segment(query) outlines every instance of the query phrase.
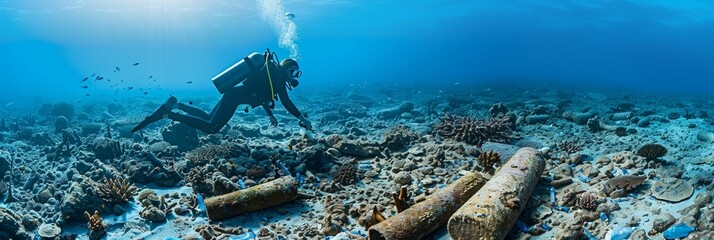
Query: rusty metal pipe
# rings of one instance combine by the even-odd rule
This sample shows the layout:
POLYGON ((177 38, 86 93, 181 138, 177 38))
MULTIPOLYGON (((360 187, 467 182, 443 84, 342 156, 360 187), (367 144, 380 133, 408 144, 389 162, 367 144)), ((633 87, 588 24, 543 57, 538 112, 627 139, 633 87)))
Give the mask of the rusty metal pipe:
POLYGON ((288 202, 295 200, 298 195, 297 186, 297 182, 292 176, 285 176, 269 182, 251 187, 246 189, 236 191, 222 195, 205 199, 206 212, 210 220, 221 220, 237 216, 246 213, 260 210, 288 202))
POLYGON ((444 224, 454 212, 486 183, 489 180, 480 173, 469 173, 446 187, 432 194, 425 200, 410 207, 398 214, 382 222, 370 227, 368 231, 370 240, 415 240, 424 238, 444 224))
POLYGON ((513 226, 534 190, 545 167, 545 161, 536 149, 527 147, 519 150, 510 159, 494 176, 449 219, 448 230, 451 237, 457 240, 467 239, 472 240, 476 239, 481 240, 504 239, 509 230, 513 226))

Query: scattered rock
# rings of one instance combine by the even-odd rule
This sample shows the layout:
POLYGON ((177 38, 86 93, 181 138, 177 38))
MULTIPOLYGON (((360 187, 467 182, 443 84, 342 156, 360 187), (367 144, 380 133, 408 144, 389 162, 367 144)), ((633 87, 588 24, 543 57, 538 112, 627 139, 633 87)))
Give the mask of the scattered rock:
POLYGON ((412 179, 411 175, 407 172, 406 171, 402 171, 402 172, 397 173, 394 177, 393 181, 398 184, 403 185, 407 185, 411 184, 412 180, 412 179))
POLYGON ((196 129, 186 125, 176 122, 174 122, 162 128, 161 133, 163 140, 177 146, 180 151, 187 151, 191 150, 195 148, 199 145, 198 134, 196 129))
POLYGON ((55 124, 55 132, 59 133, 68 128, 69 124, 69 123, 66 117, 64 116, 59 116, 55 118, 54 126, 55 124))
POLYGON ((21 224, 22 220, 21 216, 15 213, 8 209, 3 207, 4 208, 0 208, 0 239, 8 239, 29 240, 31 239, 30 235, 25 230, 23 225, 21 224))
POLYGON ((667 213, 662 213, 658 215, 657 215, 653 223, 653 227, 651 231, 650 230, 650 235, 652 235, 663 232, 665 230, 670 226, 676 222, 676 220, 671 214, 667 213))

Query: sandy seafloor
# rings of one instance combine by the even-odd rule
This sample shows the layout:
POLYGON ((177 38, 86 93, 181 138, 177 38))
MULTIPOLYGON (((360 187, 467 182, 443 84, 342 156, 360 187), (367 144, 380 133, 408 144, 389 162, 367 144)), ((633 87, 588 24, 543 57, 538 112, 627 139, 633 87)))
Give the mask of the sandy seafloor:
MULTIPOLYGON (((271 128, 263 110, 238 111, 227 127, 217 134, 197 133, 164 120, 149 126, 140 134, 129 134, 128 129, 162 103, 164 97, 120 98, 116 101, 41 101, 7 104, 0 111, 5 125, 0 127, 0 172, 10 170, 8 164, 12 160, 14 167, 0 187, 5 199, 8 182, 19 202, 0 205, 0 238, 22 239, 35 236, 42 223, 57 223, 64 234, 78 234, 78 239, 88 239, 87 220, 82 212, 99 210, 107 229, 106 239, 199 239, 196 229, 217 226, 240 233, 252 231, 261 239, 325 239, 324 233, 339 234, 335 239, 361 238, 367 235, 359 219, 370 215, 375 204, 386 218, 397 213, 390 194, 398 190, 401 184, 408 186, 412 202, 421 200, 469 171, 485 171, 477 162, 478 154, 496 148, 505 157, 517 147, 535 147, 545 156, 546 168, 519 219, 529 228, 525 233, 513 226, 507 239, 586 239, 583 228, 601 240, 614 230, 632 226, 635 230, 630 239, 664 239, 661 231, 672 224, 683 223, 698 229, 689 236, 707 239, 714 229, 713 179, 714 173, 714 145, 709 133, 714 132, 714 99, 676 94, 649 94, 542 88, 517 90, 466 86, 432 87, 360 85, 342 88, 297 89, 292 98, 300 109, 309 113, 315 132, 305 132, 279 103, 274 111, 281 125, 271 128), (211 221, 190 202, 195 190, 208 197, 237 190, 240 179, 250 186, 274 179, 277 173, 270 157, 278 158, 294 173, 317 178, 307 177, 298 190, 310 197, 221 221, 211 221), (516 120, 509 140, 493 139, 513 147, 487 143, 481 147, 444 136, 433 130, 445 115, 490 119, 492 106, 500 102, 516 120), (105 177, 126 179, 140 188, 127 203, 109 204, 97 192, 105 177), (171 208, 158 207, 165 215, 165 221, 152 222, 143 217, 139 193, 153 189, 171 208), (607 181, 625 175, 644 176, 643 184, 616 191, 618 195, 606 190, 607 181), (639 149, 650 142, 667 148, 664 156, 649 159, 637 155, 639 149), (58 151, 64 132, 79 138, 71 140, 69 153, 58 151), (586 209, 580 199, 584 191, 596 195, 592 209, 586 209), (659 181, 666 197, 652 195, 651 188, 659 181), (549 188, 554 185, 556 201, 550 202, 549 188), (345 176, 340 176, 344 184, 337 184, 333 177, 343 172, 345 176), (203 151, 208 145, 224 151, 203 151), (596 115, 602 125, 592 126, 596 115), (559 206, 568 206, 569 212, 561 211, 559 206), (338 170, 345 163, 347 171, 338 170)), ((219 96, 204 97, 177 94, 178 99, 209 111, 219 96)), ((233 235, 213 229, 202 232, 204 237, 226 239, 233 235)), ((450 239, 443 228, 430 238, 450 239)))

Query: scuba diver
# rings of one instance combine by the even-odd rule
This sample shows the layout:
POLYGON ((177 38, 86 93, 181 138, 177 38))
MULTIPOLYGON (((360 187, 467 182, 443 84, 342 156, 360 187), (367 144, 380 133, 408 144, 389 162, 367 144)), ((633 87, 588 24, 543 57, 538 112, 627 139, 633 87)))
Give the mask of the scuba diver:
MULTIPOLYGON (((253 108, 262 106, 269 117, 272 126, 279 125, 271 110, 275 107, 275 100, 279 99, 288 112, 299 120, 299 125, 308 130, 312 130, 311 122, 306 118, 306 114, 301 113, 290 99, 287 91, 297 87, 299 83, 297 79, 302 75, 296 60, 289 58, 284 59, 278 66, 277 55, 268 49, 264 54, 255 52, 241 60, 212 79, 214 84, 223 96, 209 114, 198 108, 178 102, 176 98, 172 96, 152 114, 147 117, 130 132, 135 132, 142 129, 148 125, 165 118, 185 124, 209 134, 217 133, 226 125, 233 116, 240 104, 247 104, 253 108), (183 114, 172 110, 177 109, 188 114, 183 114)), ((246 106, 245 111, 249 111, 246 106)))

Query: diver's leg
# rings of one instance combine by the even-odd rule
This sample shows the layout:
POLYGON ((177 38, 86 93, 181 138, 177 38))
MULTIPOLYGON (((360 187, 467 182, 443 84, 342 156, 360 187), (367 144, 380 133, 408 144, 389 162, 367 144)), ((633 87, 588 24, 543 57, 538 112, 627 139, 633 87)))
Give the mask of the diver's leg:
MULTIPOLYGON (((196 107, 182 103, 178 103, 178 109, 187 113, 194 116, 199 117, 206 120, 210 120, 210 114, 196 107)), ((220 104, 220 103, 221 102, 217 103, 220 104)), ((214 109, 216 108, 215 106, 214 109)))
POLYGON ((130 131, 135 132, 144 128, 150 124, 165 118, 166 115, 169 114, 176 104, 178 102, 176 98, 172 96, 170 96, 165 103, 160 106, 155 112, 145 118, 130 131))
POLYGON ((193 116, 170 112, 168 118, 177 121, 190 126, 207 133, 216 133, 231 119, 239 104, 231 99, 227 93, 219 102, 213 110, 209 120, 208 120, 193 116))
POLYGON ((179 123, 185 124, 192 127, 205 132, 210 128, 209 122, 206 120, 199 117, 180 113, 178 113, 172 112, 168 114, 168 118, 174 121, 181 122, 179 123))

